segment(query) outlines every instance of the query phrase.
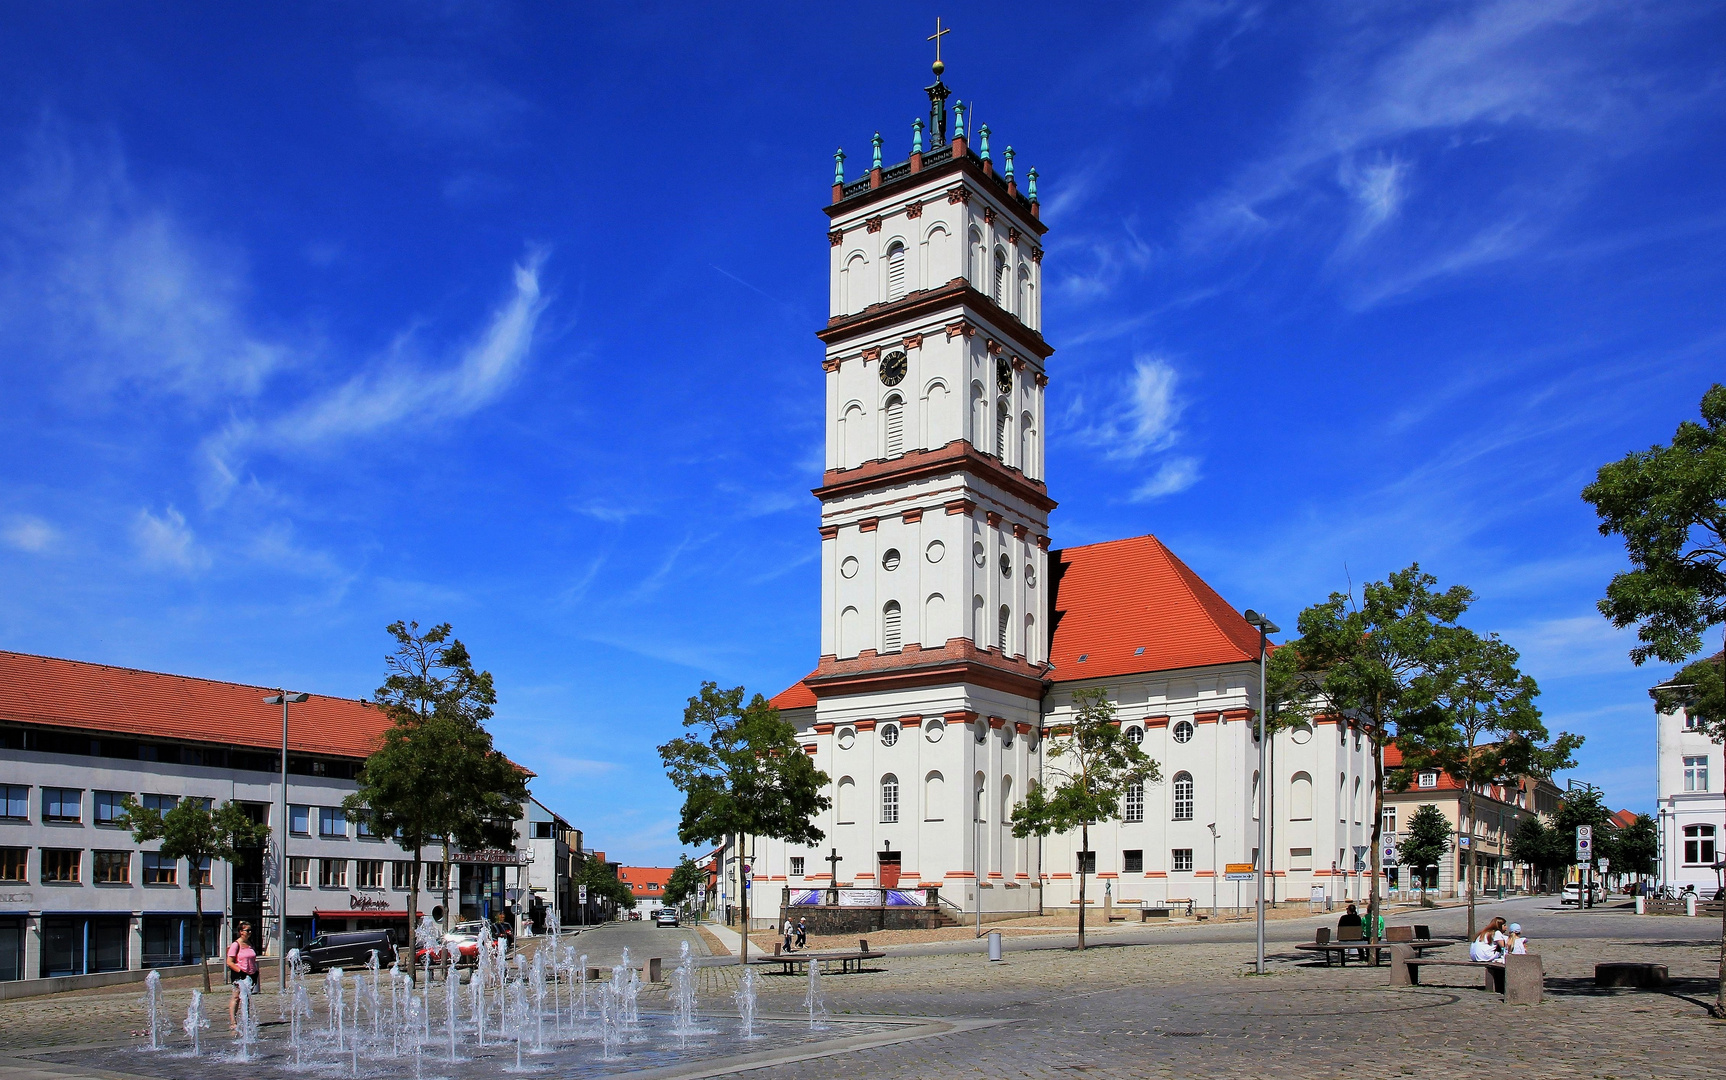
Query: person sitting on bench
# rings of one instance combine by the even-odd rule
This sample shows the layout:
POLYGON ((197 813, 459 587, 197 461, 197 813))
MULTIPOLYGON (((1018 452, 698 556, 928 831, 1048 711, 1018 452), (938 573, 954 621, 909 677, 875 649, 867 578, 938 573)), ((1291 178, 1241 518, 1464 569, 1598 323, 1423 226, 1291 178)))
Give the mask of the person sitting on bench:
POLYGON ((1522 934, 1520 923, 1511 923, 1508 927, 1504 944, 1507 955, 1527 955, 1527 938, 1522 934))
POLYGON ((1502 960, 1505 920, 1501 917, 1494 917, 1469 944, 1469 962, 1486 963, 1502 960))
POLYGON ((1355 904, 1350 901, 1344 914, 1339 918, 1337 926, 1339 931, 1346 927, 1364 927, 1364 921, 1358 912, 1355 904))

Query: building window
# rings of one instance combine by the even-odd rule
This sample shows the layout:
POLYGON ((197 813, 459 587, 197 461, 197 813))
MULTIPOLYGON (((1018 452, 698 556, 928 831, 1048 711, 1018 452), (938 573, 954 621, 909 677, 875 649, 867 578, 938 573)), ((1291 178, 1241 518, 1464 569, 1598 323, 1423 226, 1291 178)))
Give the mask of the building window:
POLYGON ((936 770, 926 775, 925 784, 925 821, 944 821, 944 775, 936 770))
POLYGON ((1139 823, 1144 821, 1144 785, 1140 782, 1135 782, 1128 785, 1123 802, 1122 821, 1128 823, 1139 823))
POLYGON ((892 747, 898 742, 900 731, 899 726, 895 724, 889 724, 881 727, 880 736, 881 744, 885 747, 892 747))
POLYGON ((0 881, 15 883, 24 883, 28 881, 28 847, 2 847, 0 851, 0 881))
POLYGON ((1312 867, 1312 850, 1309 846, 1305 848, 1291 848, 1289 868, 1293 870, 1301 870, 1310 871, 1312 867))
POLYGON ((1438 778, 1438 774, 1434 771, 1424 771, 1419 773, 1418 778, 1418 787, 1425 789, 1437 788, 1438 778))
POLYGON ((12 821, 29 821, 28 801, 30 787, 23 785, 8 785, 0 785, 0 819, 12 821))
POLYGON ((345 889, 347 885, 347 859, 319 859, 319 888, 334 889, 345 889))
POLYGON ((1687 756, 1683 758, 1684 772, 1684 791, 1689 792, 1705 792, 1709 791, 1708 760, 1707 756, 1687 756))
POLYGON ((142 882, 146 885, 176 885, 178 881, 178 860, 165 857, 155 852, 144 852, 142 856, 142 882))
POLYGON ((532 837, 535 839, 554 839, 554 822, 536 822, 532 823, 532 837))
POLYGON ((130 884, 130 851, 95 851, 93 859, 93 881, 98 884, 130 884))
POLYGON ((1310 775, 1304 771, 1295 773, 1291 779, 1289 805, 1289 820, 1311 820, 1313 811, 1313 787, 1310 775))
POLYGON ((1688 865, 1710 865, 1716 861, 1716 831, 1713 825, 1692 825, 1684 827, 1684 862, 1688 865))
POLYGON ((1078 872, 1089 874, 1096 874, 1096 851, 1086 851, 1078 853, 1078 872))
POLYGON ((789 874, 793 877, 801 877, 805 876, 805 857, 791 857, 789 874))
POLYGON ((1005 451, 1007 442, 1008 412, 1004 402, 997 407, 995 435, 995 446, 994 455, 999 461, 1005 462, 1005 451))
POLYGON ((383 888, 384 864, 383 860, 358 860, 356 866, 357 889, 366 890, 379 890, 383 888))
POLYGON ((1173 797, 1173 820, 1182 821, 1193 821, 1195 806, 1194 783, 1190 773, 1182 772, 1176 775, 1172 783, 1173 797))
POLYGON ((1175 742, 1183 744, 1190 742, 1194 734, 1194 726, 1190 721, 1182 720, 1175 724, 1172 731, 1172 735, 1175 742))
POLYGON ((106 791, 95 791, 93 801, 93 820, 96 825, 115 825, 123 812, 123 802, 126 797, 125 793, 106 791))
POLYGON ((414 864, 410 861, 397 861, 392 862, 392 887, 397 890, 409 890, 412 886, 414 875, 414 864))
POLYGON ((1382 831, 1385 835, 1394 835, 1397 831, 1397 808, 1393 806, 1388 806, 1384 808, 1382 831))
POLYGON ((885 457, 897 457, 903 453, 904 407, 902 399, 897 395, 892 395, 885 404, 885 457))
POLYGON ((76 849, 45 849, 41 853, 41 880, 45 883, 77 883, 81 881, 82 850, 76 849))
POLYGON ((289 805, 289 830, 292 835, 301 836, 308 836, 310 829, 310 808, 302 805, 289 805))
POLYGON ((43 821, 64 822, 81 822, 81 789, 52 788, 44 787, 42 791, 42 813, 43 821))
POLYGON ((1182 872, 1190 872, 1193 868, 1193 849, 1171 849, 1171 870, 1182 872))
POLYGON ((319 834, 320 838, 346 838, 347 832, 345 815, 340 808, 326 808, 319 808, 318 814, 319 834))
POLYGON ((1008 606, 1003 605, 999 610, 998 619, 998 626, 997 643, 999 651, 1004 655, 1008 653, 1009 644, 1010 610, 1008 606))
POLYGON ((899 819, 899 783, 894 775, 888 774, 881 780, 881 823, 897 823, 899 819))
POLYGON ((1127 728, 1125 734, 1128 742, 1136 746, 1142 744, 1144 736, 1144 729, 1140 726, 1134 725, 1127 728))
POLYGON ((1008 264, 1003 249, 997 249, 994 258, 994 279, 993 296, 996 303, 1005 309, 1007 303, 1007 282, 1008 264))
POLYGON ((355 837, 375 839, 376 835, 371 826, 369 813, 361 811, 354 815, 355 837))
POLYGON ((889 601, 883 608, 882 652, 895 652, 901 650, 901 607, 898 601, 889 601))
POLYGON ((311 861, 309 857, 289 857, 288 862, 288 883, 289 887, 306 888, 310 887, 310 865, 311 861))
POLYGON ((425 884, 424 888, 428 892, 442 892, 447 888, 448 880, 448 868, 446 864, 439 862, 424 864, 425 884))
POLYGON ((208 887, 212 885, 212 860, 208 857, 203 857, 197 864, 194 883, 199 886, 208 887))
POLYGON ((1128 873, 1143 873, 1143 853, 1142 849, 1123 850, 1122 871, 1128 873))
POLYGON ((905 261, 906 251, 904 245, 896 243, 887 251, 887 296, 889 300, 896 300, 905 294, 905 261))

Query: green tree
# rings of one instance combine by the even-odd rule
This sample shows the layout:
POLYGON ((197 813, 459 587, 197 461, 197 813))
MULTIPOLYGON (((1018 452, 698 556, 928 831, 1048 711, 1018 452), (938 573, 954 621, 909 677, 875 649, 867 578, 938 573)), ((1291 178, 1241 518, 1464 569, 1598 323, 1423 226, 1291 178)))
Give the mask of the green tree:
MULTIPOLYGON (((1701 422, 1686 420, 1679 425, 1669 446, 1657 444, 1602 467, 1581 494, 1596 510, 1602 535, 1621 535, 1632 567, 1613 576, 1598 607, 1619 628, 1636 625, 1639 643, 1629 654, 1638 666, 1650 658, 1677 665, 1702 650, 1705 632, 1726 623, 1726 385, 1716 383, 1705 392, 1700 403, 1701 422)), ((1723 906, 1719 985, 1713 1015, 1726 1020, 1726 910, 1723 906)), ((1709 730, 1718 741, 1725 735, 1717 709, 1709 730)), ((1726 651, 1718 658, 1726 680, 1726 651)))
POLYGON ((582 861, 574 876, 574 884, 587 886, 590 903, 599 902, 610 912, 620 909, 633 908, 635 901, 634 894, 627 884, 618 879, 615 868, 595 857, 589 856, 582 861))
POLYGON ((1656 687, 1653 692, 1659 711, 1669 714, 1683 708, 1709 738, 1716 742, 1726 742, 1726 681, 1723 677, 1722 660, 1726 655, 1725 651, 1711 658, 1698 659, 1681 668, 1672 678, 1656 687))
POLYGON ((1513 859, 1534 867, 1542 889, 1548 887, 1555 871, 1570 863, 1573 845, 1535 814, 1522 819, 1510 839, 1508 851, 1513 859))
MULTIPOLYGON (((822 791, 830 779, 815 767, 796 739, 796 729, 759 693, 745 703, 744 687, 723 690, 709 680, 687 703, 682 725, 694 734, 677 737, 658 748, 670 780, 684 794, 678 836, 686 844, 720 843, 730 837, 761 836, 801 845, 817 845, 825 836, 813 819, 832 804, 822 791)), ((749 888, 743 888, 744 931, 741 962, 747 963, 749 888)))
POLYGON ((1655 873, 1658 853, 1658 837, 1656 823, 1648 814, 1638 814, 1630 825, 1607 832, 1601 847, 1601 854, 1609 859, 1611 871, 1636 875, 1640 878, 1655 873))
MULTIPOLYGON (((1463 832, 1472 837, 1477 792, 1488 785, 1508 785, 1525 776, 1550 777, 1555 770, 1574 767, 1574 751, 1583 740, 1566 732, 1551 740, 1533 701, 1539 692, 1535 680, 1518 670, 1519 654, 1495 635, 1482 636, 1464 627, 1442 626, 1435 631, 1426 672, 1416 680, 1416 691, 1425 704, 1401 722, 1397 741, 1404 763, 1386 778, 1391 790, 1406 790, 1418 772, 1431 769, 1449 775, 1463 784, 1463 832)), ((1466 850, 1467 935, 1473 939, 1476 919, 1476 851, 1472 841, 1466 850)))
POLYGON ((469 653, 446 622, 420 634, 417 623, 396 621, 387 628, 397 647, 386 659, 386 679, 373 698, 392 720, 380 746, 363 765, 355 792, 343 801, 350 815, 367 818, 374 832, 394 837, 413 855, 414 869, 410 886, 409 923, 417 913, 424 845, 442 843, 444 865, 442 903, 446 927, 453 919, 449 895, 452 844, 473 848, 497 844, 514 845, 510 823, 520 817, 527 795, 526 774, 495 749, 483 723, 491 717, 496 698, 490 673, 475 670, 469 653))
POLYGON ((1081 836, 1079 867, 1079 949, 1085 949, 1086 883, 1089 871, 1088 826, 1119 818, 1122 802, 1131 786, 1159 781, 1158 765, 1124 735, 1105 687, 1090 687, 1073 692, 1073 719, 1052 731, 1046 754, 1047 783, 1031 785, 1011 816, 1013 836, 1021 838, 1079 829, 1081 836))
POLYGON ((1427 886, 1424 869, 1429 866, 1440 866, 1449 848, 1452 832, 1450 822, 1434 804, 1422 804, 1407 819, 1405 831, 1396 848, 1399 863, 1412 867, 1421 875, 1423 888, 1427 886))
POLYGON ((688 856, 683 855, 669 877, 664 893, 664 901, 669 905, 678 905, 697 896, 699 885, 705 881, 705 875, 688 856))
POLYGON ((1431 669, 1439 629, 1453 626, 1474 599, 1471 591, 1461 585, 1437 592, 1437 579, 1414 564, 1362 589, 1358 603, 1350 593, 1333 593, 1325 602, 1304 609, 1297 620, 1298 638, 1279 648, 1274 658, 1282 726, 1327 715, 1355 718, 1372 744, 1374 768, 1369 926, 1376 933, 1380 903, 1381 846, 1385 784, 1383 751, 1405 722, 1429 705, 1417 683, 1431 669))
MULTIPOLYGON (((253 821, 236 802, 229 800, 212 809, 207 800, 185 797, 165 812, 141 806, 132 794, 125 797, 116 823, 130 830, 135 843, 161 841, 160 855, 173 860, 186 859, 195 897, 195 920, 199 957, 203 961, 204 925, 202 899, 204 866, 217 861, 232 864, 238 856, 238 849, 258 848, 269 834, 267 826, 253 821)), ((207 964, 203 965, 204 992, 212 988, 207 964)))

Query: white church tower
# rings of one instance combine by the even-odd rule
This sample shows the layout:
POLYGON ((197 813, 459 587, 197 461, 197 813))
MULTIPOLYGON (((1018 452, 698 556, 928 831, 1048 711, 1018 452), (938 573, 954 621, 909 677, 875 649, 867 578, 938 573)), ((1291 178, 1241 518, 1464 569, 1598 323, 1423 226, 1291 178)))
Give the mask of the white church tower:
POLYGON ((1034 844, 1012 839, 1003 818, 1034 775, 1047 663, 1048 515, 1055 505, 1043 482, 1046 362, 1052 351, 1040 334, 1042 236, 1034 169, 1021 189, 1011 147, 992 148, 987 126, 967 133, 964 105, 948 98, 937 59, 928 123, 914 123, 908 160, 884 167, 879 133, 866 175, 846 182, 839 153, 830 207, 830 319, 818 335, 825 345, 827 458, 821 487, 821 654, 818 668, 802 683, 816 700, 807 749, 833 781, 833 809, 821 823, 829 850, 775 852, 773 878, 807 885, 939 886, 946 900, 971 910, 980 873, 987 910, 1035 908, 1034 844))

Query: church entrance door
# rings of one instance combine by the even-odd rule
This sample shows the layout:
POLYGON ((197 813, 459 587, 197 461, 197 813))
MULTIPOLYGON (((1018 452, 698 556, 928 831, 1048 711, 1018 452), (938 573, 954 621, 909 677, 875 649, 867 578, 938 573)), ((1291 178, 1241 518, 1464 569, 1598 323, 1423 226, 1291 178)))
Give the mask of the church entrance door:
POLYGON ((893 889, 899 886, 901 864, 900 853, 895 851, 881 851, 879 855, 879 866, 878 879, 880 887, 884 889, 893 889))

